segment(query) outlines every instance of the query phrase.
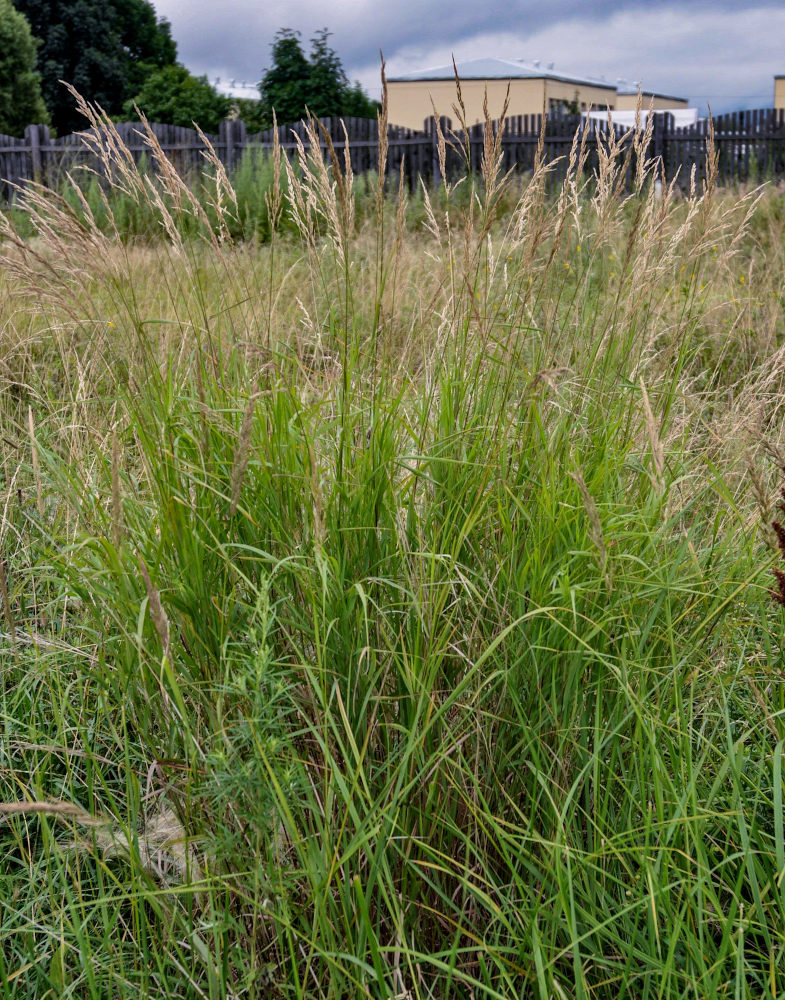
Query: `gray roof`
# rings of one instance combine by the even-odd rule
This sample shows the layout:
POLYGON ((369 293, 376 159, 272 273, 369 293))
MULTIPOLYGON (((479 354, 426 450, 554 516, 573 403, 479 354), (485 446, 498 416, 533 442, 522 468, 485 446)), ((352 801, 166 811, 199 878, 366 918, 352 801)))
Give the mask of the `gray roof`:
MULTIPOLYGON (((552 63, 545 66, 526 61, 511 61, 492 58, 482 58, 457 62, 458 74, 461 80, 482 79, 548 79, 605 88, 616 91, 615 84, 599 77, 579 76, 554 70, 552 63)), ((433 80, 454 80, 454 67, 450 64, 390 78, 390 82, 409 82, 433 80)))
MULTIPOLYGON (((639 83, 621 79, 618 81, 617 92, 620 96, 637 96, 639 88, 639 83)), ((654 97, 668 100, 683 101, 686 103, 687 98, 677 97, 647 88, 640 87, 643 98, 650 98, 654 97)))

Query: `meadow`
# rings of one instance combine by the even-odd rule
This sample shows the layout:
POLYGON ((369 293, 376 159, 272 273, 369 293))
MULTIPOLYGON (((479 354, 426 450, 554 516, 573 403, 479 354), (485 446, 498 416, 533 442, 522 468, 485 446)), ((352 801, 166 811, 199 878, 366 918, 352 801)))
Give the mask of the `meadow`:
POLYGON ((577 142, 565 184, 554 191, 541 164, 527 179, 501 177, 498 149, 489 138, 481 176, 411 194, 391 179, 351 177, 338 150, 322 155, 316 134, 293 169, 275 152, 253 197, 264 207, 264 230, 245 231, 235 190, 216 158, 198 198, 162 160, 146 175, 107 141, 110 188, 34 189, 0 220, 0 539, 0 901, 0 996, 7 998, 328 998, 332 1000, 779 998, 785 991, 785 898, 783 610, 771 594, 785 551, 774 526, 785 478, 785 201, 773 185, 745 192, 719 189, 711 175, 688 194, 655 183, 642 134, 631 185, 622 150, 610 140, 596 178, 584 176, 577 142))

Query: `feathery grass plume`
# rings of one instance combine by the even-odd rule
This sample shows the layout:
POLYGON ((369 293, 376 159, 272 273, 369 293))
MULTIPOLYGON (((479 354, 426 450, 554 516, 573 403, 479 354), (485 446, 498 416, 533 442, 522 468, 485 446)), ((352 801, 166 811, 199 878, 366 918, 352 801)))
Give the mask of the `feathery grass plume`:
MULTIPOLYGON (((551 221, 546 189, 547 178, 554 166, 545 161, 545 140, 547 117, 545 104, 543 104, 538 142, 534 157, 532 174, 512 212, 507 230, 511 251, 523 250, 523 258, 521 262, 521 272, 528 274, 533 268, 540 249, 546 240, 551 221)), ((528 300, 533 291, 528 285, 523 291, 524 300, 528 300)))
MULTIPOLYGON (((220 242, 229 244, 233 242, 229 222, 239 223, 237 196, 223 163, 209 138, 198 125, 194 123, 195 131, 205 147, 201 154, 203 158, 212 168, 213 172, 209 175, 212 182, 212 191, 208 196, 208 203, 214 210, 217 221, 217 237, 220 242)), ((215 232, 215 226, 209 227, 215 232)))
MULTIPOLYGON (((71 310, 71 317, 76 323, 84 319, 84 307, 90 309, 89 294, 97 275, 107 276, 112 280, 119 278, 118 265, 111 240, 99 230, 91 216, 84 219, 62 195, 40 184, 28 182, 20 193, 18 207, 27 219, 37 238, 35 242, 22 238, 15 229, 12 217, 6 213, 0 213, 0 235, 3 245, 0 251, 0 263, 5 271, 18 279, 18 288, 12 290, 15 295, 31 295, 59 306, 74 305, 72 291, 76 287, 85 303, 71 310)), ((91 319, 98 320, 93 308, 89 314, 91 319)))
POLYGON ((281 145, 276 113, 273 108, 272 132, 273 136, 273 150, 272 154, 273 182, 272 187, 265 192, 265 202, 268 214, 271 241, 274 241, 280 220, 282 209, 281 169, 281 145))
POLYGON ((642 376, 639 381, 644 412, 646 430, 649 440, 652 462, 652 471, 651 476, 652 482, 658 492, 662 494, 665 488, 664 473, 665 466, 664 455, 658 426, 652 411, 646 387, 642 376))
POLYGON ((642 92, 639 85, 636 101, 633 146, 635 161, 635 188, 640 197, 648 180, 657 169, 657 165, 647 155, 651 145, 654 123, 653 97, 649 105, 645 126, 641 128, 642 92))
POLYGON ((170 650, 170 626, 168 618, 162 604, 159 592, 152 583, 147 567, 141 556, 137 554, 137 559, 148 596, 148 606, 151 619, 157 632, 162 646, 163 656, 171 662, 170 650))
POLYGON ((558 195, 556 213, 556 222, 551 240, 551 248, 548 260, 546 264, 546 270, 550 267, 561 247, 563 234, 570 214, 574 212, 575 200, 579 186, 576 178, 576 172, 582 166, 579 162, 579 152, 581 148, 581 132, 576 130, 572 142, 566 165, 565 177, 558 195))
POLYGON ((37 814, 50 816, 65 820, 72 820, 84 826, 91 827, 99 827, 111 825, 112 820, 105 817, 95 816, 73 803, 62 801, 32 801, 6 802, 0 802, 0 816, 24 815, 37 814))
POLYGON ((580 469, 576 467, 575 471, 569 473, 570 477, 576 482, 582 499, 587 517, 587 525, 589 536, 597 551, 600 570, 605 579, 606 587, 610 594, 612 587, 612 576, 609 566, 607 547, 601 521, 595 501, 587 486, 580 469))
POLYGON ((92 851, 94 844, 106 858, 118 855, 129 857, 137 856, 141 865, 148 873, 164 883, 172 881, 173 877, 182 882, 194 882, 203 876, 192 844, 188 843, 186 832, 172 808, 166 804, 146 820, 143 832, 132 838, 118 828, 113 818, 93 814, 71 802, 50 800, 44 801, 29 800, 18 802, 0 802, 0 817, 45 815, 69 826, 74 825, 91 829, 92 839, 79 838, 69 846, 92 851))
MULTIPOLYGON (((134 201, 141 201, 145 195, 144 182, 137 168, 132 152, 121 138, 113 121, 100 105, 89 103, 73 85, 65 81, 60 81, 75 100, 77 109, 88 122, 91 128, 79 134, 80 143, 101 163, 106 180, 115 188, 121 191, 134 201)), ((94 169, 88 166, 82 169, 101 177, 94 169)))
MULTIPOLYGON (((441 120, 434 101, 432 95, 429 94, 431 105, 433 126, 437 140, 436 147, 439 166, 440 182, 444 187, 446 199, 449 199, 451 188, 450 180, 447 174, 446 161, 446 154, 449 143, 450 148, 454 148, 453 144, 446 139, 441 124, 441 120)), ((420 177, 422 184, 424 180, 420 177)))
POLYGON ((719 171, 719 158, 720 154, 716 142, 714 123, 710 105, 708 111, 708 134, 706 140, 706 163, 704 181, 704 191, 707 204, 710 202, 716 188, 719 171))
MULTIPOLYGON (((457 97, 456 102, 452 104, 452 109, 460 125, 462 134, 462 146, 464 161, 467 171, 471 171, 471 150, 468 120, 465 104, 462 95, 461 83, 456 64, 454 54, 452 60, 457 97)), ((451 136, 456 137, 456 130, 452 129, 451 136)), ((431 101, 433 105, 432 97, 431 101)))
MULTIPOLYGON (((320 120, 310 117, 307 123, 313 129, 312 152, 314 144, 320 149, 316 135, 316 126, 321 134, 327 149, 331 164, 333 181, 331 188, 336 194, 335 207, 340 211, 336 212, 340 233, 340 241, 336 243, 340 247, 342 258, 347 259, 349 244, 354 231, 354 212, 353 177, 350 145, 345 123, 341 119, 341 124, 344 134, 344 165, 342 170, 331 136, 320 120)), ((324 181, 329 183, 326 173, 324 181)), ((332 219, 332 212, 326 218, 332 219)))
POLYGON ((300 168, 300 177, 296 172, 289 157, 285 156, 283 160, 287 179, 287 196, 290 208, 290 215, 306 245, 311 262, 315 265, 318 259, 317 244, 317 197, 308 163, 308 156, 299 134, 293 132, 296 148, 297 161, 300 168))
POLYGON ((484 126, 481 171, 485 189, 484 193, 486 218, 484 228, 489 230, 492 220, 492 211, 495 206, 499 193, 503 190, 512 174, 512 168, 506 174, 502 170, 504 155, 502 141, 505 130, 510 100, 510 83, 508 82, 501 110, 498 119, 494 122, 490 114, 488 103, 487 87, 484 94, 483 105, 484 126))
POLYGON ((623 207, 632 196, 627 190, 628 172, 634 149, 635 125, 625 131, 618 131, 613 123, 610 109, 606 131, 597 130, 597 142, 598 168, 595 172, 595 192, 593 200, 593 207, 597 220, 598 230, 595 238, 598 243, 609 242, 614 238, 621 224, 621 211, 623 207))
POLYGON ((184 240, 176 220, 177 215, 187 213, 200 223, 214 250, 218 255, 221 242, 212 225, 205 209, 193 191, 180 175, 163 149, 155 132, 144 113, 136 107, 142 128, 137 133, 151 153, 155 171, 154 176, 144 175, 145 191, 149 202, 159 214, 162 224, 176 251, 184 254, 186 250, 184 240), (175 214, 167 207, 166 198, 170 200, 175 214))
POLYGON ((377 225, 383 234, 383 214, 386 186, 386 169, 389 143, 388 132, 388 103, 389 99, 386 72, 386 64, 382 52, 380 50, 381 106, 377 113, 378 147, 378 161, 375 198, 376 198, 377 225))
POLYGON ((243 482, 250 458, 253 425, 256 403, 260 396, 259 391, 251 394, 247 400, 238 437, 231 477, 229 517, 233 517, 239 503, 243 482))

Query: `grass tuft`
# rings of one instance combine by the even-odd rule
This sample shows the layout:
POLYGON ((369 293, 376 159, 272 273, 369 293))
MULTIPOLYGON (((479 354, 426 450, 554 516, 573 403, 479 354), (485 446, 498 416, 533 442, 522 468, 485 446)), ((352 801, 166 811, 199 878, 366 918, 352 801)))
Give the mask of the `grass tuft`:
MULTIPOLYGON (((635 138, 635 170, 610 134, 595 178, 584 177, 585 149, 577 137, 558 193, 549 196, 542 156, 527 180, 502 176, 498 134, 487 124, 482 174, 411 194, 382 176, 353 177, 340 148, 323 151, 315 123, 291 163, 282 149, 228 177, 214 158, 203 190, 188 186, 149 139, 151 170, 138 170, 99 111, 84 106, 102 139, 108 186, 29 189, 2 226, 0 385, 2 684, 0 691, 0 979, 4 997, 329 998, 549 998, 780 997, 785 989, 782 612, 768 591, 783 544, 772 502, 784 450, 783 216, 775 192, 725 193, 711 180, 685 197, 658 179, 645 132, 635 138)), ((454 140, 437 125, 438 156, 454 140)))

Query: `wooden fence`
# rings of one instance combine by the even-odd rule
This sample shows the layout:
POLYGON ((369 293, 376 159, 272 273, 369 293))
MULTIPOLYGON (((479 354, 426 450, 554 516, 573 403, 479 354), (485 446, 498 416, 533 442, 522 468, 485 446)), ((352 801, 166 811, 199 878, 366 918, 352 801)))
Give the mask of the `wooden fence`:
MULTIPOLYGON (((785 110, 765 109, 725 114, 713 119, 720 183, 733 184, 785 178, 785 110)), ((53 139, 45 125, 30 125, 21 139, 0 134, 0 197, 7 200, 31 178, 54 184, 67 172, 81 165, 103 170, 84 142, 84 132, 53 139)), ((676 128, 672 115, 657 113, 648 155, 660 159, 668 182, 675 177, 686 188, 694 167, 698 181, 706 175, 709 122, 676 128)), ((439 183, 441 175, 434 122, 428 121, 421 132, 393 126, 388 129, 387 171, 395 177, 403 167, 407 183, 413 187, 421 178, 428 184, 439 183)), ((597 169, 599 147, 606 127, 588 124, 578 116, 562 115, 546 119, 543 158, 554 167, 551 175, 556 182, 563 177, 575 130, 588 127, 588 169, 597 169)), ((532 170, 543 124, 540 115, 512 116, 505 121, 502 135, 503 167, 523 172, 532 170)), ((180 173, 186 175, 203 168, 205 145, 193 129, 161 124, 151 126, 164 151, 180 173)), ((273 148, 273 129, 249 135, 243 121, 224 121, 218 134, 207 136, 219 157, 231 172, 247 150, 273 148)), ((353 172, 378 171, 378 126, 376 120, 347 118, 346 122, 353 172)), ((472 171, 481 169, 486 126, 479 124, 470 128, 467 137, 460 132, 450 136, 454 146, 466 146, 472 171)), ((137 162, 152 159, 137 122, 116 125, 117 132, 137 162)), ((306 141, 304 123, 278 127, 280 145, 291 156, 297 148, 295 135, 306 141)), ((320 122, 337 147, 345 145, 344 122, 326 117, 320 122)), ((465 170, 465 158, 451 149, 445 167, 451 176, 465 170)))

